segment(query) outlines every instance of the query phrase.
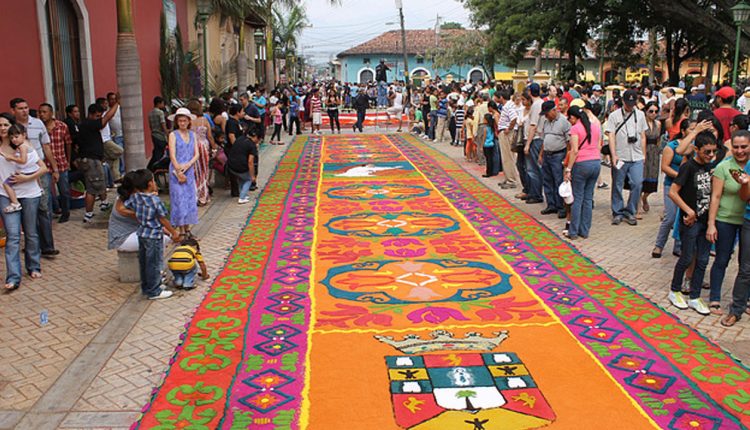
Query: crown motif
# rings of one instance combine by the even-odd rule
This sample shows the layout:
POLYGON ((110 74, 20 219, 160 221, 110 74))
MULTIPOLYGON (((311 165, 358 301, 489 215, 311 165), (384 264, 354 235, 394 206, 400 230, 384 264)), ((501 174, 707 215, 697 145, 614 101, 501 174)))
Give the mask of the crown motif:
POLYGON ((387 344, 404 353, 409 354, 438 351, 466 350, 479 351, 491 351, 508 338, 508 331, 494 332, 495 337, 485 337, 480 333, 473 332, 467 333, 464 339, 455 338, 453 334, 444 330, 435 330, 430 335, 431 339, 422 339, 420 336, 411 334, 404 337, 404 339, 399 341, 390 336, 373 336, 379 341, 387 344))

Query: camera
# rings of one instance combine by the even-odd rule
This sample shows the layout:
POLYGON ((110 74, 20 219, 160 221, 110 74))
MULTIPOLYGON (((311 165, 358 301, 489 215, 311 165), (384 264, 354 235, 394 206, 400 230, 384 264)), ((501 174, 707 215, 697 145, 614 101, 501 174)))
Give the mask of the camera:
POLYGON ((637 143, 638 140, 637 137, 633 136, 628 136, 627 141, 629 144, 633 144, 637 143))

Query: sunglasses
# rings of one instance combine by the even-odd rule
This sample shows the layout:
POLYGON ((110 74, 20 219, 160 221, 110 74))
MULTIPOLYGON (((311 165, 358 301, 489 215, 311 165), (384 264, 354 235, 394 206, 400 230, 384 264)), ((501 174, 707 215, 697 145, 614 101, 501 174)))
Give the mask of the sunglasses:
POLYGON ((658 113, 658 110, 650 109, 646 112, 653 114, 658 113))
POLYGON ((712 155, 717 153, 718 151, 716 149, 710 150, 705 149, 707 150, 702 150, 701 152, 706 154, 707 155, 712 155))

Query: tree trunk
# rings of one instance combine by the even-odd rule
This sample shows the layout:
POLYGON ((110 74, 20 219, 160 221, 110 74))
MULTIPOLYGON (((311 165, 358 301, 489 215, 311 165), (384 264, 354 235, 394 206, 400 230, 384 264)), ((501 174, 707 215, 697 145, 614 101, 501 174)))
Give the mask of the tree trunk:
POLYGON ((246 90, 247 86, 247 75, 248 61, 245 49, 245 22, 240 22, 239 39, 239 47, 236 61, 237 71, 237 78, 238 94, 246 90))
POLYGON ((275 85, 274 43, 273 36, 273 0, 267 0, 267 7, 266 14, 267 18, 266 33, 266 61, 265 65, 266 75, 266 80, 265 85, 267 90, 270 91, 275 85))
POLYGON ((542 52, 544 48, 543 44, 539 42, 537 42, 537 48, 535 54, 534 73, 540 73, 542 70, 542 52))
POLYGON ((135 35, 133 31, 133 17, 132 0, 117 0, 118 34, 116 49, 116 72, 121 104, 120 105, 124 140, 125 165, 127 170, 143 169, 146 165, 144 131, 142 86, 140 60, 135 35))
POLYGON ((650 57, 649 66, 649 85, 653 86, 655 82, 655 68, 657 52, 657 42, 656 31, 653 27, 649 32, 650 57))

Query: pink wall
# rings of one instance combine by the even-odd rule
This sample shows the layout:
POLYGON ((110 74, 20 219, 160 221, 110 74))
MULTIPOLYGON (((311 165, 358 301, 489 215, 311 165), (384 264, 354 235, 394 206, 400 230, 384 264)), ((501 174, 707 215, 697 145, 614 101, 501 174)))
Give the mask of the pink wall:
MULTIPOLYGON (((41 49, 36 8, 36 2, 29 0, 14 2, 4 2, 3 15, 13 17, 12 25, 0 25, 0 40, 13 41, 12 49, 5 51, 4 67, 0 67, 0 112, 9 110, 8 101, 14 97, 24 97, 34 107, 45 101, 41 49), (8 67, 19 63, 19 67, 8 67)), ((147 146, 147 155, 151 146, 146 114, 151 110, 153 97, 160 94, 159 57, 159 41, 161 1, 151 0, 134 0, 135 30, 141 64, 142 91, 143 95, 144 124, 147 146)), ((88 11, 92 49, 94 79, 96 96, 104 96, 108 92, 117 90, 116 63, 117 25, 114 1, 84 0, 88 11)), ((180 25, 184 30, 187 24, 186 7, 186 0, 176 0, 180 25)), ((86 100, 87 106, 94 100, 86 100)))
POLYGON ((0 26, 0 40, 10 42, 5 45, 3 65, 0 69, 0 112, 9 111, 8 103, 11 98, 18 97, 26 98, 32 106, 37 106, 44 101, 44 95, 42 61, 39 54, 40 44, 35 2, 31 1, 4 2, 2 16, 13 18, 0 26), (10 22, 14 25, 6 25, 10 22))

